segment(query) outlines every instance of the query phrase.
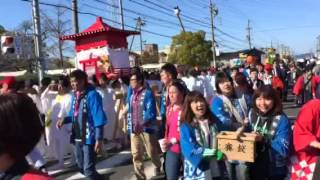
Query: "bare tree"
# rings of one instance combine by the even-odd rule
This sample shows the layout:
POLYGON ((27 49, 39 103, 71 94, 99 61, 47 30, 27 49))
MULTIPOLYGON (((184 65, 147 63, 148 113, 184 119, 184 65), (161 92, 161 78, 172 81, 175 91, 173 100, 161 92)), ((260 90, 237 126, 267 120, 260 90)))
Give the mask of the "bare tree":
MULTIPOLYGON (((19 54, 17 54, 16 58, 6 58, 8 61, 9 59, 8 66, 5 67, 12 66, 16 68, 14 70, 28 69, 28 72, 33 73, 34 70, 36 70, 36 62, 34 44, 34 34, 33 27, 34 29, 33 22, 30 20, 25 20, 20 23, 14 30, 9 33, 15 36, 15 41, 18 41, 20 50, 19 49, 19 54)), ((41 32, 41 36, 43 40, 43 42, 47 41, 49 36, 49 31, 47 27, 43 24, 42 23, 41 32)), ((18 49, 16 49, 16 53, 18 53, 18 49)), ((47 45, 44 43, 43 46, 47 45)), ((4 67, 6 66, 1 66, 4 67)))
POLYGON ((22 21, 18 26, 16 29, 16 32, 21 33, 26 35, 30 34, 28 35, 32 35, 33 33, 33 25, 32 21, 28 20, 24 20, 26 21, 22 21))
POLYGON ((54 17, 51 17, 44 12, 42 10, 41 14, 43 21, 41 22, 45 25, 43 26, 48 29, 48 33, 50 42, 52 42, 51 46, 47 47, 47 50, 54 56, 59 58, 61 65, 62 68, 64 68, 63 62, 64 58, 63 54, 65 50, 70 50, 70 49, 64 41, 59 40, 60 37, 67 34, 71 33, 72 28, 71 27, 71 20, 69 19, 65 16, 66 12, 67 9, 64 9, 60 7, 56 7, 54 17))
MULTIPOLYGON (((59 59, 58 62, 53 63, 63 68, 71 65, 63 63, 64 57, 64 52, 71 50, 70 46, 66 43, 59 40, 59 37, 71 33, 71 20, 67 18, 66 13, 66 9, 61 8, 57 7, 53 15, 49 16, 46 12, 42 11, 40 15, 41 19, 41 35, 43 42, 43 50, 44 54, 48 54, 52 56, 52 59, 59 59)), ((10 55, 5 56, 0 54, 0 70, 6 71, 17 70, 22 70, 26 69, 32 73, 36 68, 36 60, 34 56, 33 29, 34 28, 32 20, 27 20, 20 23, 15 29, 11 31, 7 31, 6 34, 11 35, 18 37, 21 42, 21 47, 29 50, 22 53, 17 59, 16 55, 8 56, 10 55), (24 53, 26 52, 32 52, 30 53, 24 53)), ((5 28, 0 29, 0 31, 5 28)))

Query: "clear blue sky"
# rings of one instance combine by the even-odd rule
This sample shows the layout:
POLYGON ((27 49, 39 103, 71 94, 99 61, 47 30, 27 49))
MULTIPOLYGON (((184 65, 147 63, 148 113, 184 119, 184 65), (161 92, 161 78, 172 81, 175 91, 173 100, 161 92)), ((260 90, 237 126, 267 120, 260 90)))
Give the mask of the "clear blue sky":
MULTIPOLYGON (((316 0, 213 0, 219 10, 219 14, 216 18, 216 27, 225 33, 216 32, 218 44, 223 51, 229 51, 248 48, 248 43, 245 42, 246 36, 246 29, 248 18, 251 21, 253 45, 257 47, 261 47, 270 46, 272 40, 274 48, 281 44, 285 44, 293 49, 295 53, 301 53, 315 51, 316 47, 316 38, 320 33, 320 13, 319 9, 320 5, 320 1, 316 0)), ((187 31, 203 30, 207 32, 210 32, 210 24, 208 4, 208 0, 123 0, 125 19, 126 28, 135 27, 135 19, 140 12, 141 17, 145 19, 146 24, 143 28, 144 30, 160 34, 165 36, 155 35, 147 32, 143 32, 143 39, 148 43, 155 43, 159 44, 160 48, 170 45, 171 40, 167 36, 172 36, 180 32, 181 29, 178 24, 178 20, 173 13, 173 7, 178 5, 182 11, 182 19, 187 31), (144 8, 141 4, 148 6, 144 8), (193 22, 198 19, 197 23, 193 22)), ((0 9, 0 25, 10 30, 18 26, 22 21, 31 19, 31 4, 20 0, 0 0, 1 4, 0 9)), ((118 0, 78 0, 79 4, 79 11, 93 13, 112 20, 118 20, 117 8, 112 8, 108 4, 97 2, 99 1, 106 2, 110 4, 116 3, 118 0)), ((95 17, 88 15, 79 14, 80 30, 82 30, 95 21, 95 17)), ((39 0, 42 2, 71 6, 71 0, 39 0)), ((42 5, 41 9, 53 15, 54 8, 42 5)), ((133 49, 139 49, 139 45, 138 38, 136 38, 133 45, 133 49)), ((64 18, 71 18, 71 14, 69 11, 64 18)), ((111 22, 106 22, 111 25, 118 25, 111 22)), ((211 35, 208 33, 206 38, 210 39, 211 35)))

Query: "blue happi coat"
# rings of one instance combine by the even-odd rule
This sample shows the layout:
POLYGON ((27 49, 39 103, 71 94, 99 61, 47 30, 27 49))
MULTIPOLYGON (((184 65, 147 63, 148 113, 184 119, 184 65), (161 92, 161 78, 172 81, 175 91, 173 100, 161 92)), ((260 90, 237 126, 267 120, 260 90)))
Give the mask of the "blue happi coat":
MULTIPOLYGON (((141 93, 139 101, 139 108, 140 112, 138 113, 140 117, 139 116, 139 120, 143 120, 143 124, 149 124, 146 126, 144 126, 144 132, 151 133, 155 133, 157 129, 156 122, 156 114, 157 116, 156 103, 155 98, 150 88, 146 87, 145 87, 143 91, 141 93)), ((128 111, 128 131, 131 135, 133 129, 132 124, 132 101, 134 93, 132 88, 130 86, 129 88, 126 102, 129 108, 128 111)))
MULTIPOLYGON (((232 127, 232 123, 237 121, 233 116, 230 111, 227 107, 225 103, 223 101, 220 95, 216 95, 213 99, 211 103, 211 110, 214 115, 219 119, 221 123, 218 124, 219 127, 218 127, 220 131, 235 131, 234 127, 232 127)), ((252 106, 251 99, 252 99, 250 96, 243 94, 244 98, 241 96, 235 98, 231 99, 232 104, 236 109, 243 120, 249 113, 249 111, 252 106), (245 110, 241 107, 243 103, 240 101, 244 100, 247 107, 245 108, 246 112, 243 111, 245 110)))
POLYGON ((78 113, 78 118, 74 117, 75 106, 74 105, 76 100, 76 96, 73 92, 72 99, 72 103, 73 105, 69 112, 69 118, 65 119, 64 123, 73 123, 77 120, 80 125, 80 129, 82 132, 83 123, 82 125, 83 115, 85 114, 87 115, 86 119, 86 123, 85 138, 83 143, 90 145, 95 144, 96 139, 97 140, 102 140, 103 138, 103 126, 106 124, 107 120, 106 116, 103 110, 102 99, 98 92, 97 92, 93 86, 88 86, 84 93, 84 97, 80 101, 78 113))
MULTIPOLYGON (((284 113, 280 115, 274 116, 268 119, 270 125, 265 126, 267 130, 264 135, 264 141, 261 143, 264 143, 266 148, 268 151, 268 159, 269 159, 267 172, 270 176, 281 175, 286 175, 287 171, 288 158, 290 153, 292 133, 291 126, 290 122, 288 118, 284 113)), ((249 120, 252 131, 255 131, 260 133, 261 129, 257 128, 256 124, 257 124, 259 118, 261 122, 261 116, 255 113, 252 109, 249 114, 249 120)), ((261 163, 256 161, 255 163, 261 163)), ((259 152, 258 155, 259 157, 259 152)))
POLYGON ((160 99, 160 115, 162 119, 163 117, 163 120, 166 116, 167 100, 167 88, 165 87, 163 87, 160 99))
MULTIPOLYGON (((203 155, 205 148, 213 148, 217 146, 213 145, 214 147, 207 147, 201 146, 201 143, 205 137, 200 137, 196 135, 197 129, 186 123, 183 123, 180 127, 180 137, 181 135, 180 141, 181 149, 184 159, 184 180, 191 180, 195 179, 200 180, 211 179, 211 177, 218 177, 222 175, 218 164, 214 157, 209 161, 203 155), (216 165, 212 166, 214 162, 216 165)), ((216 134, 218 132, 215 126, 211 125, 209 128, 211 132, 211 137, 213 141, 216 141, 216 134)))

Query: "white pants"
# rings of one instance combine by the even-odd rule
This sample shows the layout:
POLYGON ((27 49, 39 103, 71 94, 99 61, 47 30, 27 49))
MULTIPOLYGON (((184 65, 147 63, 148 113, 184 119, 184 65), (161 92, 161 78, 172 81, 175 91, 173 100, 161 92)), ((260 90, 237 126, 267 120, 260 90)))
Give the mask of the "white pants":
POLYGON ((54 151, 52 152, 54 157, 58 160, 60 165, 63 165, 64 161, 64 157, 66 153, 66 148, 70 145, 71 147, 70 140, 70 133, 71 129, 70 124, 64 125, 61 129, 57 129, 55 126, 56 121, 53 121, 50 128, 50 132, 48 136, 49 138, 48 140, 49 144, 49 148, 54 151))

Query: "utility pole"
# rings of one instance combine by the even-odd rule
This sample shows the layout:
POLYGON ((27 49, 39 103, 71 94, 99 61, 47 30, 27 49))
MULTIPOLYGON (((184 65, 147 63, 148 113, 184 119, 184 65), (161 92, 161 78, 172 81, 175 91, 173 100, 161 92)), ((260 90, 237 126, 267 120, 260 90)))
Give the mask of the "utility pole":
POLYGON ((250 20, 248 20, 247 31, 247 38, 249 45, 250 50, 252 48, 251 37, 251 32, 252 28, 250 26, 250 20))
POLYGON ((139 63, 141 66, 141 63, 143 59, 143 48, 142 33, 142 26, 146 25, 145 24, 145 22, 140 18, 142 17, 138 17, 137 19, 137 23, 140 34, 140 46, 141 54, 140 52, 141 59, 140 57, 141 62, 139 63))
POLYGON ((182 22, 180 15, 181 11, 177 5, 174 9, 174 12, 176 16, 177 16, 181 27, 183 32, 185 32, 185 29, 182 22))
POLYGON ((73 21, 73 30, 75 34, 78 33, 79 33, 79 29, 78 18, 78 13, 77 0, 72 0, 72 5, 73 21))
POLYGON ((42 78, 43 80, 43 60, 42 47, 41 30, 40 21, 39 8, 39 4, 38 0, 32 0, 32 16, 34 27, 34 36, 35 48, 35 52, 37 63, 38 77, 38 81, 40 85, 42 78))
POLYGON ((123 9, 123 5, 122 0, 119 0, 119 4, 120 16, 120 21, 122 30, 124 30, 124 20, 123 9))
POLYGON ((317 37, 317 46, 316 50, 317 58, 320 58, 320 35, 318 36, 317 37))
MULTIPOLYGON (((132 36, 131 43, 129 49, 129 53, 131 51, 134 40, 135 36, 136 35, 132 36)), ((135 27, 135 31, 137 31, 139 26, 138 21, 137 22, 135 27)))
POLYGON ((212 41, 212 58, 214 67, 216 68, 216 52, 215 37, 214 28, 215 30, 214 19, 217 14, 218 14, 218 10, 214 4, 213 6, 212 0, 210 0, 209 3, 209 8, 211 19, 211 25, 212 41))

